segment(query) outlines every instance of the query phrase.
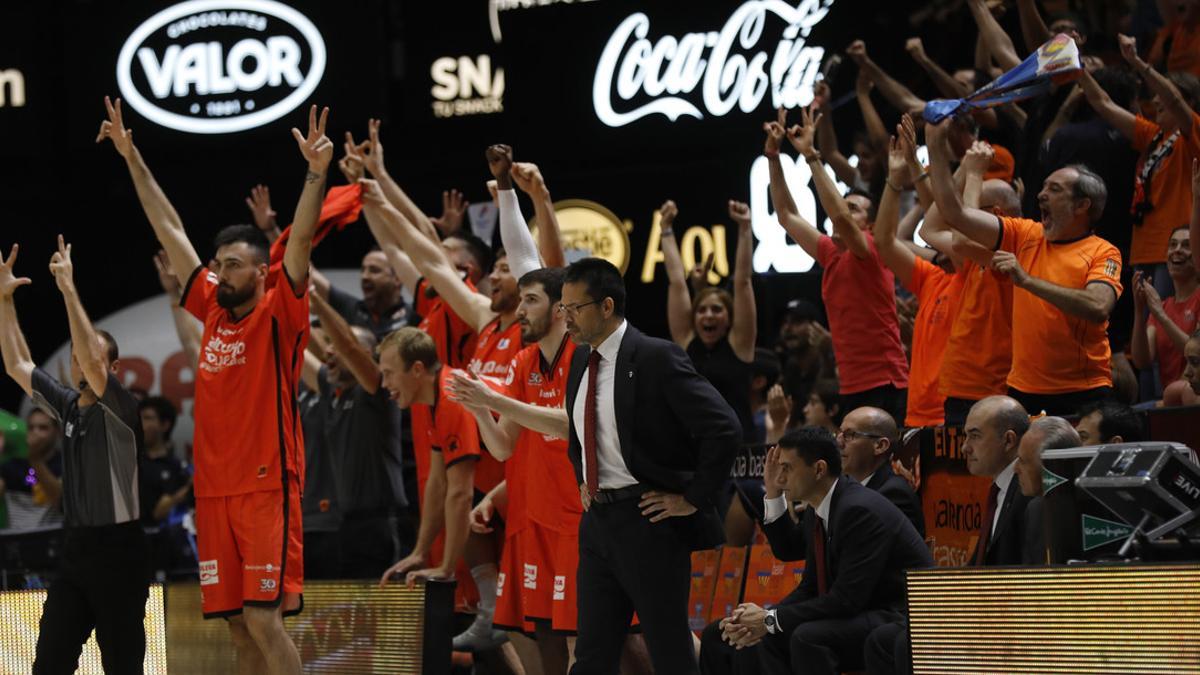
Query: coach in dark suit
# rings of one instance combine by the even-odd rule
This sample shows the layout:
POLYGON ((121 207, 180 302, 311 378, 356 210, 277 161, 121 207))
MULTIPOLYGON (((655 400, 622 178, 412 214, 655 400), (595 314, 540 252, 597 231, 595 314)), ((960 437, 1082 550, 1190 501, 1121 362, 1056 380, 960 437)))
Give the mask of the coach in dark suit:
POLYGON ((768 501, 764 530, 772 544, 803 538, 806 543, 806 565, 800 585, 771 610, 749 603, 740 604, 729 617, 707 627, 702 638, 701 660, 704 672, 714 675, 726 673, 794 673, 831 674, 863 667, 863 643, 873 628, 901 619, 905 604, 905 570, 932 566, 933 561, 922 537, 894 504, 841 472, 841 454, 831 435, 822 429, 804 428, 786 434, 768 455, 766 471, 775 486, 784 485, 788 498, 803 500, 808 506, 799 525, 786 515, 786 499, 768 501))
POLYGON ((848 412, 843 419, 837 438, 842 455, 843 472, 868 488, 878 491, 901 510, 923 537, 925 529, 922 506, 916 493, 906 480, 895 474, 892 469, 892 456, 899 442, 899 431, 895 420, 884 410, 873 407, 861 407, 848 412))
POLYGON ((656 673, 699 673, 687 615, 692 551, 714 547, 725 540, 715 503, 730 470, 742 434, 736 415, 706 379, 698 375, 684 351, 670 342, 645 336, 624 321, 625 290, 619 270, 603 259, 587 258, 570 265, 565 276, 560 307, 569 333, 578 345, 567 383, 565 406, 570 420, 569 455, 575 469, 585 511, 580 526, 580 559, 578 569, 578 631, 572 675, 617 674, 622 646, 634 611, 638 616, 656 673))

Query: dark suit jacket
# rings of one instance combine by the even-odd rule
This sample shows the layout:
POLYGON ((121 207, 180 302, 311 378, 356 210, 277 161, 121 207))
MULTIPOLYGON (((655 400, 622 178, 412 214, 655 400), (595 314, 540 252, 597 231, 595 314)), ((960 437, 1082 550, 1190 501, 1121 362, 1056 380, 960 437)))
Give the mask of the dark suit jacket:
POLYGON ((885 462, 871 477, 864 486, 878 492, 899 508, 902 513, 906 516, 920 535, 924 536, 925 530, 922 505, 920 499, 906 480, 893 472, 890 462, 885 462))
MULTIPOLYGON (((628 324, 618 352, 613 389, 617 429, 624 461, 633 477, 650 488, 681 494, 699 510, 691 516, 667 520, 693 551, 711 548, 724 542, 723 525, 715 507, 721 487, 726 482, 743 433, 735 413, 708 380, 699 375, 684 351, 672 342, 646 336, 628 324)), ((572 360, 564 404, 571 422, 568 452, 579 483, 583 482, 581 458, 582 448, 573 417, 576 397, 584 373, 591 349, 580 344, 572 360)))
POLYGON ((764 531, 774 548, 777 541, 803 539, 807 551, 805 569, 799 586, 777 605, 777 618, 785 636, 802 623, 825 619, 849 618, 870 610, 905 611, 905 570, 933 566, 933 561, 928 548, 912 524, 898 508, 876 491, 867 489, 848 476, 841 476, 832 495, 825 550, 828 593, 818 597, 817 568, 812 543, 814 532, 815 508, 806 509, 800 525, 785 516, 764 526, 764 531))
MULTIPOLYGON (((1003 504, 984 558, 984 566, 1019 565, 1038 565, 1046 563, 1043 534, 1041 500, 1024 496, 1021 492, 1018 478, 1014 471, 1006 492, 1003 504)), ((979 542, 968 560, 973 562, 976 558, 979 542)))

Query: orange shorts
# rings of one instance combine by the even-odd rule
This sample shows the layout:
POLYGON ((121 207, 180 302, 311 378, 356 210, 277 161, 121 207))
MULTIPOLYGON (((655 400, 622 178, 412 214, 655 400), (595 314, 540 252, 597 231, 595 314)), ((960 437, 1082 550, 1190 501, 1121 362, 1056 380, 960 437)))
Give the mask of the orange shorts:
POLYGON ((522 560, 520 534, 519 532, 506 537, 502 551, 498 571, 496 601, 493 624, 498 628, 529 633, 533 632, 533 624, 525 617, 529 615, 524 604, 524 598, 520 585, 522 560))
POLYGON ((204 619, 239 615, 245 606, 279 607, 282 603, 285 615, 298 613, 302 607, 303 569, 301 498, 297 480, 290 475, 287 488, 221 497, 197 498, 195 511, 201 596, 204 619))
POLYGON ((495 624, 513 629, 522 625, 526 631, 532 620, 547 622, 554 631, 573 632, 577 631, 576 575, 578 564, 578 537, 574 534, 564 534, 531 522, 523 530, 507 538, 500 567, 501 580, 498 584, 495 624))

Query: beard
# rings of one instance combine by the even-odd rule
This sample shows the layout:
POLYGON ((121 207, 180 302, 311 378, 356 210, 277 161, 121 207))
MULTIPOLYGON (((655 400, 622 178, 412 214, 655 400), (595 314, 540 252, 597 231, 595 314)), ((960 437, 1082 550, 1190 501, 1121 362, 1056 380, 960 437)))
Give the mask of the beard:
POLYGON ((231 310, 243 304, 252 298, 255 292, 255 288, 252 284, 242 289, 236 289, 222 285, 217 290, 217 304, 224 309, 231 310))

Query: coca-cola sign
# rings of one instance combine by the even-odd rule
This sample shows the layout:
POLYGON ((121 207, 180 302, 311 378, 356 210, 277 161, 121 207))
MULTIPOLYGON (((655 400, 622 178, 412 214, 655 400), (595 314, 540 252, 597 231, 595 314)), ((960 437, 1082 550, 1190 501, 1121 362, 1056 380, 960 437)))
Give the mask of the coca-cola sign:
POLYGON ((795 107, 809 104, 825 49, 805 44, 812 28, 824 18, 835 0, 804 0, 793 6, 781 0, 750 0, 737 8, 719 31, 688 33, 679 38, 667 34, 652 40, 650 18, 640 11, 625 18, 613 32, 600 56, 593 83, 593 107, 598 118, 609 127, 624 126, 649 115, 662 114, 672 121, 684 116, 702 119, 706 116, 721 117, 736 108, 745 114, 757 110, 770 92, 770 107, 795 107))

